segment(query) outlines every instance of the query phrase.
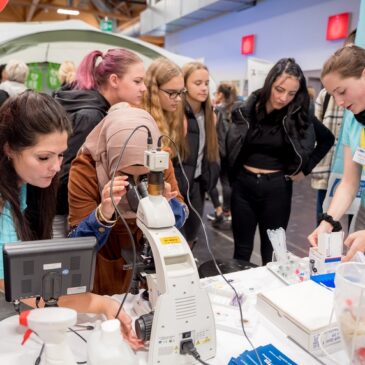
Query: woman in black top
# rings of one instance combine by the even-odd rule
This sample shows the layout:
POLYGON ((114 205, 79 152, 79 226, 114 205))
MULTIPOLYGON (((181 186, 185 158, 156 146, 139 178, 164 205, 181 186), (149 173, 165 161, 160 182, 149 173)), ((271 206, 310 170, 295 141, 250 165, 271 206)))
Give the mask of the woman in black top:
POLYGON ((266 77, 263 88, 253 93, 244 104, 232 111, 232 125, 227 136, 227 153, 229 164, 229 174, 232 185, 232 198, 231 202, 232 224, 235 245, 234 258, 249 261, 252 253, 256 226, 259 225, 261 244, 261 253, 263 264, 271 261, 273 250, 267 234, 267 229, 287 228, 291 210, 292 182, 302 180, 326 154, 334 142, 333 134, 317 120, 309 111, 309 99, 304 74, 293 58, 284 58, 277 62, 266 77))

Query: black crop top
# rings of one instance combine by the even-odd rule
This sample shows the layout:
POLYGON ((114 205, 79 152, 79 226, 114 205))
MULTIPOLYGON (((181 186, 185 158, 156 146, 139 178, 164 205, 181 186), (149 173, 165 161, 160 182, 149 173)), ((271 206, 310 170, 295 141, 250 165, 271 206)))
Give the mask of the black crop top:
POLYGON ((274 111, 265 117, 265 118, 261 123, 257 123, 249 129, 241 152, 242 154, 242 163, 249 166, 259 168, 270 170, 285 170, 286 166, 286 160, 288 152, 288 145, 286 142, 286 136, 282 122, 282 118, 277 115, 274 111))

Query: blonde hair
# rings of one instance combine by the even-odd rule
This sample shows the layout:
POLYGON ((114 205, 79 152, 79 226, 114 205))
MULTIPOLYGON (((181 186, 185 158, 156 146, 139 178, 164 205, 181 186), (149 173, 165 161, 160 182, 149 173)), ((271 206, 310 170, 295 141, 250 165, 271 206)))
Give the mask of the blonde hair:
POLYGON ((316 96, 316 92, 314 87, 310 86, 307 86, 307 89, 310 99, 314 100, 316 96))
MULTIPOLYGON (((205 120, 206 146, 206 151, 207 157, 209 161, 218 161, 218 143, 216 130, 214 113, 209 92, 206 100, 203 104, 205 120)), ((204 69, 209 73, 207 66, 199 62, 194 61, 186 64, 182 67, 184 78, 185 86, 187 87, 187 81, 194 71, 204 69)), ((184 102, 187 103, 186 98, 184 98, 184 102)), ((189 93, 188 87, 187 89, 187 95, 189 93)))
POLYGON ((64 61, 60 66, 59 70, 58 71, 58 77, 61 83, 62 84, 67 83, 65 84, 69 84, 71 83, 75 80, 76 72, 76 67, 73 61, 64 61))
POLYGON ((365 68, 365 49, 362 48, 355 45, 348 45, 350 46, 345 46, 334 53, 325 63, 322 70, 321 75, 321 79, 327 75, 334 73, 338 73, 342 79, 354 77, 354 78, 359 79, 361 76, 365 68))
POLYGON ((5 73, 6 71, 7 78, 9 81, 13 81, 21 83, 25 83, 25 80, 26 82, 28 76, 29 70, 28 66, 23 62, 18 60, 10 60, 7 64, 5 68, 5 73))
MULTIPOLYGON (((147 90, 144 94, 144 102, 143 102, 145 110, 150 113, 155 120, 160 130, 161 134, 167 135, 175 142, 177 149, 182 157, 184 158, 186 151, 186 147, 184 135, 183 114, 182 103, 179 104, 178 109, 174 112, 169 112, 162 109, 159 96, 159 88, 166 83, 175 77, 179 76, 183 77, 181 68, 170 60, 161 57, 156 59, 149 67, 146 72, 145 83, 147 90)), ((171 152, 172 156, 176 156, 176 149, 172 145, 171 141, 164 137, 163 142, 164 146, 172 147, 171 152)))

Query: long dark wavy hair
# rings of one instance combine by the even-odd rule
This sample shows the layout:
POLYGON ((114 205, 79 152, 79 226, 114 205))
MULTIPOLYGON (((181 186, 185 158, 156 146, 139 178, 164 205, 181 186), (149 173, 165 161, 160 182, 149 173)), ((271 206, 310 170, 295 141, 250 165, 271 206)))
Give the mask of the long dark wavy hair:
POLYGON ((5 153, 6 146, 16 152, 20 152, 27 148, 36 145, 39 136, 57 132, 67 132, 69 136, 71 132, 71 124, 64 110, 51 96, 31 91, 27 91, 15 97, 9 98, 0 109, 0 215, 6 201, 9 203, 16 231, 19 239, 23 241, 28 240, 52 238, 52 221, 55 214, 57 187, 57 175, 48 188, 39 188, 28 185, 28 193, 31 197, 24 215, 20 207, 20 194, 19 177, 13 166, 12 162, 5 153))
POLYGON ((270 97, 273 84, 277 79, 280 76, 284 74, 294 77, 299 81, 299 88, 294 98, 286 108, 289 116, 296 111, 297 117, 289 120, 295 120, 295 125, 289 125, 289 133, 292 133, 295 127, 301 136, 309 125, 308 116, 309 104, 310 100, 307 88, 305 77, 300 67, 293 58, 282 58, 275 64, 269 72, 265 80, 264 85, 259 95, 256 112, 256 120, 259 122, 263 120, 266 116, 266 104, 270 97))

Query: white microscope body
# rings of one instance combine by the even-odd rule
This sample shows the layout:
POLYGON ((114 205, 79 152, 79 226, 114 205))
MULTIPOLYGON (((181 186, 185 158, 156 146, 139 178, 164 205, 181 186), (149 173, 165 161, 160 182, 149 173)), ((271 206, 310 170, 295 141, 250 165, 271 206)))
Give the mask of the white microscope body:
MULTIPOLYGON (((175 217, 167 200, 160 194, 150 195, 140 200, 137 213, 137 225, 145 235, 151 247, 155 265, 156 273, 147 275, 148 292, 153 314, 152 326, 149 346, 148 365, 169 365, 196 364, 197 362, 192 356, 180 353, 182 343, 192 341, 203 361, 215 356, 216 350, 216 334, 214 316, 209 297, 206 291, 201 288, 197 268, 191 251, 184 237, 175 226, 175 217)), ((163 171, 169 156, 166 152, 158 151, 156 156, 146 157, 145 164, 153 171, 163 171)))

